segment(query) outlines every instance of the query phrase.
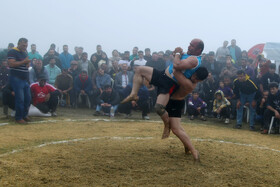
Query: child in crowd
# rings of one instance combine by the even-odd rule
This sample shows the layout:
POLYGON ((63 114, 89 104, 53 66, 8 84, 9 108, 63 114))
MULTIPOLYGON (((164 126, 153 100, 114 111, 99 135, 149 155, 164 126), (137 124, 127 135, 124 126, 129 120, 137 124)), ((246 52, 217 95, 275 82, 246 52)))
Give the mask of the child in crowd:
POLYGON ((188 101, 188 112, 191 117, 190 116, 190 120, 193 120, 195 116, 201 115, 201 120, 206 121, 205 114, 205 110, 207 106, 207 104, 199 97, 199 93, 197 91, 193 91, 191 96, 188 101))
POLYGON ((263 96, 261 97, 260 98, 257 102, 256 115, 257 113, 256 118, 256 120, 260 121, 261 125, 261 129, 260 130, 262 131, 264 127, 264 113, 266 109, 267 105, 267 100, 269 93, 269 91, 265 90, 263 92, 263 96))
POLYGON ((225 98, 229 100, 232 99, 233 95, 233 91, 232 90, 228 85, 226 87, 223 81, 220 81, 219 83, 219 87, 217 91, 220 90, 223 92, 225 98))
POLYGON ((214 96, 215 98, 213 105, 213 110, 214 116, 220 119, 221 117, 225 118, 225 123, 228 124, 229 122, 229 117, 230 113, 229 109, 230 103, 224 96, 224 93, 220 90, 218 90, 215 94, 214 96))

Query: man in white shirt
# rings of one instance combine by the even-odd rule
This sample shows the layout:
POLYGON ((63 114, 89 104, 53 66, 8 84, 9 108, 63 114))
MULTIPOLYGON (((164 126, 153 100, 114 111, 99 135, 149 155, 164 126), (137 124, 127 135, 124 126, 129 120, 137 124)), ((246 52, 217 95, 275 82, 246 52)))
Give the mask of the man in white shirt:
POLYGON ((144 59, 144 55, 143 51, 139 51, 138 53, 139 59, 134 61, 134 66, 145 66, 146 62, 148 62, 144 59))

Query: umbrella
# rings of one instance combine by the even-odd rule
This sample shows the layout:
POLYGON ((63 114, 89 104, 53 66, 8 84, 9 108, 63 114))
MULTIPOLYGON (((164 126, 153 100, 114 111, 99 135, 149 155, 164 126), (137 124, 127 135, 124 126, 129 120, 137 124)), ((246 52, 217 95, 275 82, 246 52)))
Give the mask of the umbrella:
POLYGON ((248 57, 252 57, 250 58, 255 59, 258 55, 262 53, 265 45, 263 42, 262 44, 258 44, 249 49, 248 53, 248 57))

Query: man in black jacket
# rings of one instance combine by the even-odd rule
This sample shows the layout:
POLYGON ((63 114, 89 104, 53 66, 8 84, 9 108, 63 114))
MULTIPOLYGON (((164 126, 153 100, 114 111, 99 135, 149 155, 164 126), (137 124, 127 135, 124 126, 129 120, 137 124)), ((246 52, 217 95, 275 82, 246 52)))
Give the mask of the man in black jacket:
POLYGON ((244 104, 248 102, 250 106, 250 130, 254 130, 255 117, 256 111, 256 102, 255 98, 258 88, 255 84, 243 70, 238 70, 237 73, 237 77, 234 81, 233 91, 237 100, 237 123, 235 127, 239 129, 242 127, 243 111, 244 104))
MULTIPOLYGON (((278 88, 278 83, 274 82, 273 82, 269 84, 269 87, 270 93, 268 97, 267 108, 264 113, 264 125, 265 123, 264 129, 262 132, 262 134, 266 134, 268 133, 268 129, 270 122, 272 116, 276 116, 274 117, 279 120, 280 118, 280 92, 278 88)), ((279 133, 279 128, 278 131, 279 133)))
POLYGON ((113 90, 112 89, 111 85, 106 85, 104 86, 104 90, 102 93, 100 97, 100 99, 99 104, 98 102, 96 109, 96 113, 93 115, 102 115, 101 110, 106 114, 110 115, 110 117, 114 117, 116 111, 120 102, 120 98, 118 92, 113 90))

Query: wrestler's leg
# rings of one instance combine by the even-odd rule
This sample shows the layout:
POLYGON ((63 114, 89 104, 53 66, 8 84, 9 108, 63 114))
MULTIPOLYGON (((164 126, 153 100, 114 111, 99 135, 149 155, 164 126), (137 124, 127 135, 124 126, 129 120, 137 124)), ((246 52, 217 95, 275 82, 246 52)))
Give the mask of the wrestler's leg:
POLYGON ((169 119, 168 113, 165 109, 166 106, 169 100, 170 95, 168 94, 159 94, 157 98, 157 100, 155 106, 155 110, 157 113, 161 118, 164 123, 164 128, 162 136, 162 139, 168 138, 170 134, 170 130, 169 119))
POLYGON ((122 101, 121 103, 125 103, 133 100, 137 100, 138 99, 137 95, 139 90, 143 83, 144 78, 150 82, 152 78, 153 69, 152 67, 144 66, 138 66, 140 67, 135 67, 135 72, 133 80, 133 85, 132 90, 129 96, 122 101))
POLYGON ((181 118, 170 117, 169 119, 170 125, 172 131, 180 140, 183 143, 184 147, 188 149, 191 153, 193 157, 195 162, 199 162, 199 153, 192 144, 190 138, 187 134, 184 129, 181 125, 181 118))

